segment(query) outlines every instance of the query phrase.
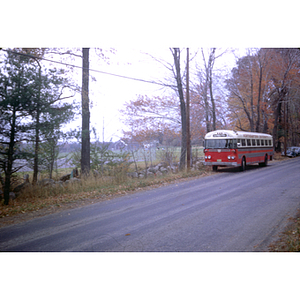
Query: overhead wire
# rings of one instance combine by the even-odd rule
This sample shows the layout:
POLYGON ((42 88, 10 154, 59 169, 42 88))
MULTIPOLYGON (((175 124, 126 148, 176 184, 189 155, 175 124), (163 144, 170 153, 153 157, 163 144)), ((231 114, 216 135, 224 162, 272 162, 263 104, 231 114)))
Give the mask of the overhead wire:
MULTIPOLYGON (((144 79, 131 77, 108 72, 99 70, 93 69, 88 68, 89 71, 103 74, 117 77, 126 79, 131 80, 139 81, 151 84, 154 84, 166 87, 176 88, 176 86, 174 85, 170 85, 157 82, 153 81, 146 80, 144 79)), ((1 48, 0 49, 0 50, 11 53, 24 56, 30 57, 30 58, 42 60, 50 62, 67 66, 82 69, 88 69, 79 66, 67 63, 61 62, 46 58, 41 58, 30 54, 18 52, 1 48)))

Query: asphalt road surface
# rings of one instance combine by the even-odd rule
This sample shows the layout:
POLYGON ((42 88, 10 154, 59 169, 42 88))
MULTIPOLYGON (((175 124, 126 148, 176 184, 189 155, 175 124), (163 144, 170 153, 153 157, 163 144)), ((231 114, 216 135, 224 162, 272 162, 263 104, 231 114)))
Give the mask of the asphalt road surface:
POLYGON ((240 172, 236 169, 221 169, 211 176, 170 185, 148 191, 139 192, 99 203, 50 215, 0 229, 0 251, 37 251, 42 252, 59 251, 137 251, 155 252, 168 251, 192 252, 209 251, 267 251, 268 246, 284 228, 289 217, 295 215, 300 205, 300 157, 270 164, 266 167, 251 166, 244 172, 240 172))

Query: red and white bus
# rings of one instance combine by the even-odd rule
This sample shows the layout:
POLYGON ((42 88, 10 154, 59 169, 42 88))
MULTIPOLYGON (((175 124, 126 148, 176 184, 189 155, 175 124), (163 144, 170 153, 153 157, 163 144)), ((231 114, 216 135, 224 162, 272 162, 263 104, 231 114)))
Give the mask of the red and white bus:
POLYGON ((258 163, 263 166, 267 165, 268 161, 273 159, 274 152, 273 145, 273 139, 271 135, 262 133, 227 130, 218 130, 207 133, 205 137, 204 153, 205 159, 204 165, 211 166, 216 171, 218 167, 227 166, 240 167, 241 172, 245 170, 247 164, 253 164, 258 163))

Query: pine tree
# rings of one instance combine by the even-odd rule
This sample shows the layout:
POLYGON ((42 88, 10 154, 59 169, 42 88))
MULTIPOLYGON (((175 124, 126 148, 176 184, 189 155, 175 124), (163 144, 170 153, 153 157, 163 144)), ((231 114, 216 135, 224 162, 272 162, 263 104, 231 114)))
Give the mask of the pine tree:
POLYGON ((14 168, 13 164, 16 159, 24 158, 27 153, 20 150, 19 146, 22 140, 26 139, 26 132, 32 128, 32 122, 28 122, 29 113, 29 109, 32 102, 32 89, 36 82, 32 81, 34 70, 28 63, 28 58, 8 53, 6 59, 2 62, 0 70, 0 115, 1 119, 0 150, 0 164, 1 172, 4 172, 5 177, 2 181, 4 196, 4 204, 8 205, 9 201, 9 197, 12 175, 20 168, 14 168))
POLYGON ((63 98, 65 89, 68 88, 68 82, 64 79, 62 70, 52 70, 42 69, 37 57, 27 52, 21 51, 7 51, 7 57, 2 64, 0 75, 0 118, 2 129, 0 133, 1 154, 0 166, 5 175, 4 186, 4 192, 5 204, 9 203, 9 196, 11 175, 19 169, 13 167, 13 162, 19 158, 30 159, 34 161, 34 173, 33 184, 37 179, 39 159, 39 145, 47 138, 49 141, 50 136, 57 132, 62 124, 72 119, 74 112, 74 105, 63 102, 63 99, 73 97, 69 95, 63 98), (23 140, 34 144, 34 151, 19 150, 18 147, 23 140))

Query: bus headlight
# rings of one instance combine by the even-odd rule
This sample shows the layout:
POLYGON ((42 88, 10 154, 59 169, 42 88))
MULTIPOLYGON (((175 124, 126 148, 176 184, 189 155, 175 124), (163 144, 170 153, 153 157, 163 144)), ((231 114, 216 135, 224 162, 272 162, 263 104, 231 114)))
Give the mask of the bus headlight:
POLYGON ((207 159, 207 156, 205 156, 205 159, 207 159))
POLYGON ((231 159, 234 160, 235 158, 235 156, 232 156, 231 159))
POLYGON ((228 156, 228 160, 232 159, 230 158, 232 157, 228 156))
POLYGON ((209 154, 208 159, 211 159, 211 156, 209 154))

